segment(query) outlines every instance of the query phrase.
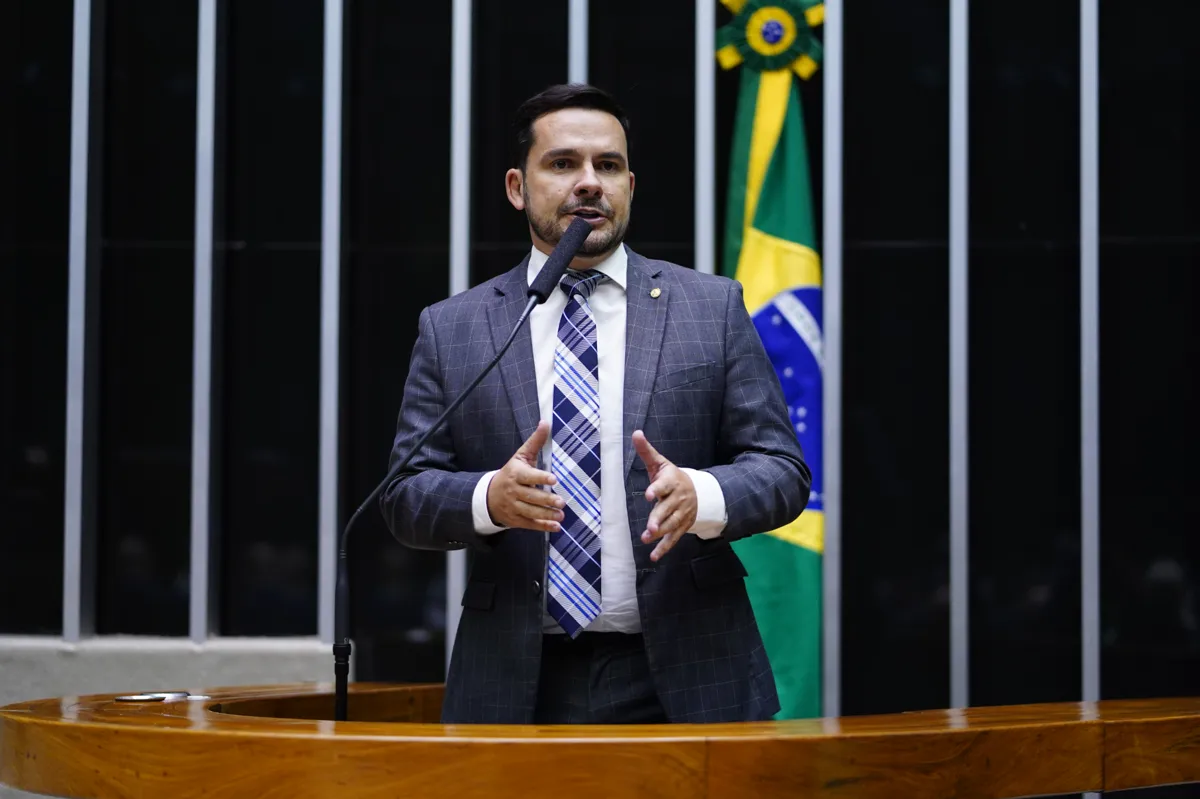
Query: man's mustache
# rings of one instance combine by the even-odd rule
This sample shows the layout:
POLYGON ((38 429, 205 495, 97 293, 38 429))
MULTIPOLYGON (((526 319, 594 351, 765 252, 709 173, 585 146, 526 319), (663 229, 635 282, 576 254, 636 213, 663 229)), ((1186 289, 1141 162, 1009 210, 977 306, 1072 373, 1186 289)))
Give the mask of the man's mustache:
POLYGON ((596 211, 607 217, 611 216, 611 209, 606 203, 600 202, 583 202, 561 209, 561 214, 569 214, 584 209, 596 211))

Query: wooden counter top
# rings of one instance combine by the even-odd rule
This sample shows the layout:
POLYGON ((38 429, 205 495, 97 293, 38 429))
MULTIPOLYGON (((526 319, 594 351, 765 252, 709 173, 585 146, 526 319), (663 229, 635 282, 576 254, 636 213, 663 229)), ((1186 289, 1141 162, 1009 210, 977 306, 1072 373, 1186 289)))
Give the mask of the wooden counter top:
POLYGON ((114 695, 71 697, 26 702, 0 709, 0 782, 29 791, 69 797, 289 797, 570 797, 853 797, 857 799, 1009 797, 1117 789, 1200 781, 1200 698, 1162 699, 1031 705, 749 724, 569 727, 437 724, 441 685, 350 685, 350 722, 333 722, 331 683, 212 689, 168 701, 136 703, 114 701, 114 695))

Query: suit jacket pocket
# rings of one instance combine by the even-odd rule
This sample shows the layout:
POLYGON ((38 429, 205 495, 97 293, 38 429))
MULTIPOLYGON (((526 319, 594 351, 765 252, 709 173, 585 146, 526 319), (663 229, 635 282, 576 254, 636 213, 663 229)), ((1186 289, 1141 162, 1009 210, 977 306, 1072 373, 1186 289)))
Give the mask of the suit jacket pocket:
POLYGON ((746 577, 748 573, 740 559, 734 550, 727 545, 712 553, 703 554, 692 559, 691 564, 693 578, 697 588, 706 589, 736 580, 740 580, 746 577))
POLYGON ((480 610, 491 610, 494 603, 496 585, 492 582, 480 581, 470 581, 464 591, 461 603, 463 607, 480 610))
POLYGON ((705 363, 703 364, 690 365, 660 373, 657 377, 654 384, 654 391, 658 392, 676 389, 694 383, 709 379, 716 373, 717 367, 716 363, 705 363))

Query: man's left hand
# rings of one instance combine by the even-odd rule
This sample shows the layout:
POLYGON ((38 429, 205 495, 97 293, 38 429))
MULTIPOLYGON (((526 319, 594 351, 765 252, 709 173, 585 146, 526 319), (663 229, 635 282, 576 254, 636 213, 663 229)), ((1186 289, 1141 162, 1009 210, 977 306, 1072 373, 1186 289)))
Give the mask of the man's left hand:
POLYGON ((647 500, 656 503, 650 514, 646 530, 642 533, 641 540, 646 543, 658 540, 658 544, 650 555, 651 561, 657 561, 671 549, 679 539, 691 529, 697 519, 697 497, 692 479, 687 474, 661 455, 648 441, 641 430, 634 432, 632 440, 636 451, 645 465, 651 482, 645 494, 647 500))

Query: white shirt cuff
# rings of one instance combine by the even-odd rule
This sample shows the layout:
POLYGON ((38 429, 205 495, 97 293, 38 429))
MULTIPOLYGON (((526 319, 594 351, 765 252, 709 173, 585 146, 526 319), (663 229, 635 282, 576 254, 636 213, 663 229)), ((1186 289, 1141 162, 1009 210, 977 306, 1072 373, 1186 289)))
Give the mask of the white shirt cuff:
POLYGON ((681 468, 692 480, 697 497, 697 515, 695 523, 689 532, 695 534, 703 539, 712 539, 720 536, 727 523, 727 513, 723 492, 716 478, 709 472, 687 468, 681 468))
POLYGON ((498 470, 485 473, 478 482, 473 492, 472 503, 473 518, 475 533, 483 535, 490 535, 506 529, 493 524, 487 505, 487 493, 492 479, 498 470))

